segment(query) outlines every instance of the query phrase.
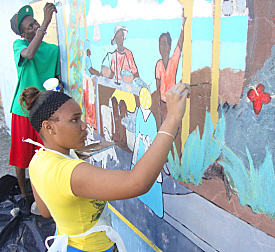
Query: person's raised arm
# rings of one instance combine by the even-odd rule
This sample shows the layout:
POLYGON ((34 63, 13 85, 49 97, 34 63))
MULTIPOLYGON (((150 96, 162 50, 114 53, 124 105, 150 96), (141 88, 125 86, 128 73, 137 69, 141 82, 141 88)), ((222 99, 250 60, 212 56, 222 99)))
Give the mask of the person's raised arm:
POLYGON ((187 97, 190 92, 190 85, 179 83, 174 86, 166 93, 167 105, 167 116, 160 128, 159 132, 151 145, 140 160, 136 164, 133 169, 128 171, 103 169, 92 165, 88 163, 82 163, 76 166, 71 177, 71 186, 73 193, 77 196, 100 200, 117 200, 135 197, 143 194, 149 191, 162 169, 172 145, 173 139, 176 133, 185 112, 186 102, 187 97))
POLYGON ((91 68, 90 66, 89 71, 92 75, 103 76, 102 73, 102 72, 97 71, 97 70, 92 67, 91 68))
POLYGON ((41 44, 45 34, 44 33, 47 29, 52 19, 52 16, 54 12, 57 12, 56 7, 53 3, 46 3, 45 7, 44 8, 44 19, 40 27, 41 28, 36 30, 36 34, 29 43, 30 42, 29 46, 25 49, 21 51, 21 57, 28 59, 33 59, 40 45, 41 44))
POLYGON ((160 91, 161 80, 157 78, 156 81, 157 92, 158 98, 158 102, 159 100, 158 104, 158 108, 160 109, 161 103, 161 89, 160 91))
POLYGON ((179 47, 180 51, 182 51, 183 44, 184 38, 184 28, 186 20, 187 19, 184 15, 184 10, 183 8, 182 15, 182 23, 180 36, 178 40, 178 44, 177 44, 179 47))

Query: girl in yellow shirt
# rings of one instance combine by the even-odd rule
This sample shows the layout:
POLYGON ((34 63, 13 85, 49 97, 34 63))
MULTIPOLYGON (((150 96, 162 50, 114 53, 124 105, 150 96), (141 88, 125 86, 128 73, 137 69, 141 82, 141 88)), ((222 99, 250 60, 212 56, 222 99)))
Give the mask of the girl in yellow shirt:
MULTIPOLYGON (((190 87, 186 84, 178 83, 167 92, 166 97, 168 114, 153 142, 142 157, 131 170, 118 170, 102 169, 80 159, 73 159, 70 155, 70 150, 84 147, 87 134, 86 130, 87 126, 81 119, 82 112, 80 106, 70 97, 62 93, 51 91, 42 92, 33 86, 24 90, 21 96, 21 105, 26 107, 29 111, 30 122, 45 144, 33 158, 29 166, 33 192, 39 211, 43 217, 54 218, 59 236, 56 241, 63 239, 60 244, 68 243, 67 251, 111 251, 116 242, 119 251, 126 251, 121 239, 101 216, 105 216, 105 207, 106 201, 111 200, 129 199, 143 194, 149 191, 157 178, 166 160, 179 125, 185 112, 186 102, 187 97, 190 92, 190 87)), ((48 250, 57 252, 52 247, 57 246, 58 242, 48 250)))

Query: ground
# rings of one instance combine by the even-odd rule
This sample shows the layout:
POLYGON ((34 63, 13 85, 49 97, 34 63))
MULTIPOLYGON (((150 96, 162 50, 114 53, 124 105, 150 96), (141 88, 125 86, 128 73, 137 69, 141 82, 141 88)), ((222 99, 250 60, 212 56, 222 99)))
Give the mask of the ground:
POLYGON ((10 166, 9 163, 10 143, 10 136, 8 132, 7 131, 2 104, 1 93, 0 96, 0 142, 1 146, 0 151, 0 177, 4 176, 6 174, 14 175, 15 177, 15 171, 14 167, 10 166))

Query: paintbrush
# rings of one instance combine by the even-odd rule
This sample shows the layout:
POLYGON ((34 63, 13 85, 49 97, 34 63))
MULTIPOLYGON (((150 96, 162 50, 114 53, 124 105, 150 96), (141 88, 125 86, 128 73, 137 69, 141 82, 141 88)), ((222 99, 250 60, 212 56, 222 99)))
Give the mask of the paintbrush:
POLYGON ((191 86, 199 86, 205 84, 211 84, 208 82, 203 82, 199 83, 193 83, 189 85, 191 86))

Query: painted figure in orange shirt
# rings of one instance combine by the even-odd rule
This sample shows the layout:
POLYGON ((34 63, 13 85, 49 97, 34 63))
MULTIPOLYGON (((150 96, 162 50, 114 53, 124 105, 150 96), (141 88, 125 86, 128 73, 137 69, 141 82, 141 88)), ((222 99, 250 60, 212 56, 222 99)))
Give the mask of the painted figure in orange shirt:
MULTIPOLYGON (((170 88, 176 84, 176 76, 178 65, 182 50, 184 38, 184 26, 186 21, 186 17, 184 17, 184 11, 183 9, 182 18, 182 22, 181 31, 176 48, 171 58, 170 59, 171 44, 172 40, 169 32, 160 34, 162 35, 159 38, 159 50, 161 55, 161 59, 156 63, 155 74, 157 91, 159 98, 159 108, 161 120, 161 124, 164 121, 167 115, 166 96, 165 98, 166 93, 170 88)), ((180 157, 181 149, 181 126, 180 126, 176 136, 175 143, 177 148, 178 154, 180 157)))
MULTIPOLYGON (((112 45, 117 44, 117 48, 114 52, 112 57, 111 70, 111 74, 109 78, 115 77, 115 83, 119 85, 124 79, 122 80, 121 72, 124 70, 131 71, 132 75, 131 80, 139 77, 139 73, 137 68, 131 51, 124 47, 123 43, 126 38, 129 29, 118 24, 115 28, 114 34, 111 43, 112 45)), ((121 125, 121 131, 119 128, 119 115, 120 113, 121 119, 127 116, 127 111, 134 112, 128 109, 131 107, 135 107, 135 103, 136 105, 134 94, 126 93, 117 89, 112 96, 112 101, 114 120, 114 132, 112 136, 113 140, 117 142, 121 142, 122 147, 126 147, 127 144, 126 129, 124 125, 121 125), (123 99, 120 97, 126 97, 123 99)), ((127 83, 131 83, 129 80, 127 83)))
POLYGON ((169 32, 165 33, 162 33, 159 39, 159 50, 162 58, 157 62, 155 70, 155 74, 157 91, 159 95, 160 99, 161 122, 163 122, 166 117, 167 113, 166 102, 165 94, 172 86, 176 84, 176 74, 181 53, 183 45, 184 35, 184 27, 186 19, 183 14, 182 24, 180 36, 177 45, 173 54, 171 58, 169 58, 170 54, 172 40, 169 32))

